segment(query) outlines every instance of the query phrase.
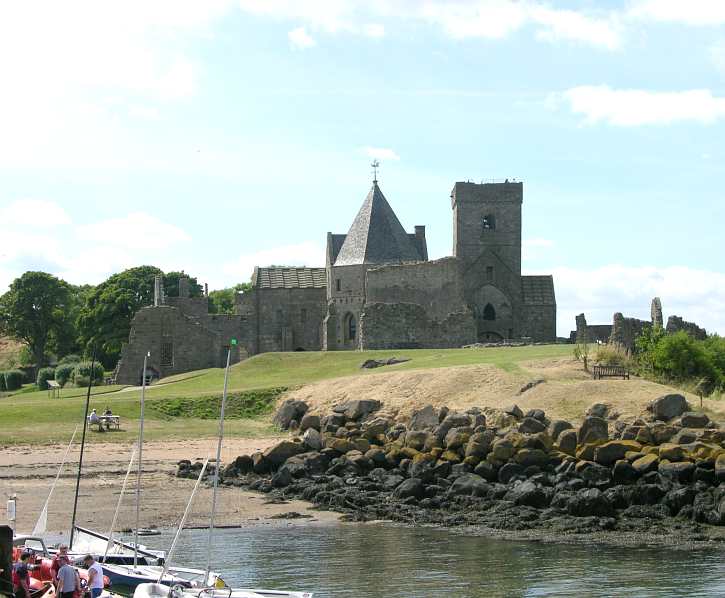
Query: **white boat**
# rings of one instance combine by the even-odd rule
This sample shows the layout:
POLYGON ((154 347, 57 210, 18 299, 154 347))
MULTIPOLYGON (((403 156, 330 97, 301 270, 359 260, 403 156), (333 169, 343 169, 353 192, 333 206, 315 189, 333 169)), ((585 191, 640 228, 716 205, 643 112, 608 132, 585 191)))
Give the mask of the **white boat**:
MULTIPOLYGON (((287 591, 223 587, 219 587, 219 583, 213 580, 211 568, 211 551, 213 543, 213 539, 221 458, 224 429, 224 418, 228 384, 228 379, 232 346, 236 344, 236 340, 232 339, 228 353, 224 379, 224 384, 220 411, 219 428, 213 483, 212 504, 208 536, 207 559, 207 565, 204 577, 205 587, 192 589, 179 586, 170 587, 157 582, 162 581, 162 577, 155 583, 137 585, 132 598, 312 598, 313 594, 309 592, 287 591)), ((207 459, 198 478, 194 492, 198 486, 208 463, 207 459)), ((191 503, 190 501, 179 528, 183 527, 191 503)), ((169 554, 169 561, 174 549, 178 535, 178 531, 169 554)), ((168 563, 162 572, 162 576, 167 571, 168 563)))
POLYGON ((229 589, 205 589, 201 591, 190 592, 189 590, 157 584, 141 584, 136 589, 132 598, 191 598, 192 596, 196 598, 313 598, 313 594, 307 592, 285 591, 254 589, 237 588, 229 589))

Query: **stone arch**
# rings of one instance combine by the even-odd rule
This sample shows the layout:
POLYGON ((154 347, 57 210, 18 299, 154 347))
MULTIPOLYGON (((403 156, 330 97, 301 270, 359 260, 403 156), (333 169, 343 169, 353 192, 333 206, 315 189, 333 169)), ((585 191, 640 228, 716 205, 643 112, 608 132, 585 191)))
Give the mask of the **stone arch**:
POLYGON ((357 337, 357 321, 354 314, 350 312, 345 314, 343 321, 343 326, 344 338, 345 342, 352 343, 356 341, 357 337))
POLYGON ((496 311, 494 307, 491 303, 487 303, 484 308, 482 314, 482 319, 489 321, 496 321, 496 311))
POLYGON ((471 307, 476 317, 477 337, 480 342, 488 342, 506 339, 511 337, 514 329, 513 316, 513 305, 511 299, 499 288, 491 284, 485 284, 473 292, 471 307))

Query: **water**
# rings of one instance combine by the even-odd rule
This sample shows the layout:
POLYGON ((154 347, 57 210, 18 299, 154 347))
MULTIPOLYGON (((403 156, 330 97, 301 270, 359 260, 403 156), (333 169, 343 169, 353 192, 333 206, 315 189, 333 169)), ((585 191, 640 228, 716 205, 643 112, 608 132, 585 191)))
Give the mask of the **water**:
MULTIPOLYGON (((435 529, 414 529, 383 524, 262 526, 246 529, 222 529, 216 531, 213 566, 229 584, 238 587, 257 587, 314 591, 316 598, 353 597, 357 598, 524 597, 555 596, 597 597, 632 596, 638 597, 725 596, 725 565, 722 552, 540 544, 528 542, 514 542, 467 536, 435 529)), ((205 530, 186 530, 179 542, 177 564, 205 568, 207 536, 205 530)), ((172 531, 159 536, 143 538, 148 547, 166 549, 170 544, 172 531)))

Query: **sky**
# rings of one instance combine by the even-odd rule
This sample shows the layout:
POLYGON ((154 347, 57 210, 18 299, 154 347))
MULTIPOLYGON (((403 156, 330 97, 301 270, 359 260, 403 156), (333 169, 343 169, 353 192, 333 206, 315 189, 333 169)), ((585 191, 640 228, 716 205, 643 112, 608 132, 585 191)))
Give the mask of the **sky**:
POLYGON ((407 231, 426 224, 430 258, 452 254, 451 191, 455 181, 521 180, 524 184, 524 273, 555 275, 559 335, 569 335, 576 313, 585 312, 590 323, 609 323, 615 311, 648 319, 651 297, 661 296, 665 317, 673 313, 725 335, 725 4, 722 0, 520 1, 492 0, 155 0, 35 2, 27 1, 0 4, 0 293, 25 270, 46 270, 72 283, 99 283, 117 270, 144 264, 189 272, 214 289, 249 280, 254 265, 324 265, 325 232, 346 233, 371 184, 371 160, 380 160, 380 186, 407 231))

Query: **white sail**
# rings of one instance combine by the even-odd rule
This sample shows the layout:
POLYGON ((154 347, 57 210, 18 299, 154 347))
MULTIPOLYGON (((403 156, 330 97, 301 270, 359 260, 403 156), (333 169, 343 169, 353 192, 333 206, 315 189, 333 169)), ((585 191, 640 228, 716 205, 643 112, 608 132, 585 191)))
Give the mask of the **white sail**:
POLYGON ((32 535, 39 536, 46 533, 48 508, 54 489, 58 481, 75 438, 79 426, 76 426, 69 443, 64 454, 62 461, 43 507, 36 523, 33 529, 32 535))

